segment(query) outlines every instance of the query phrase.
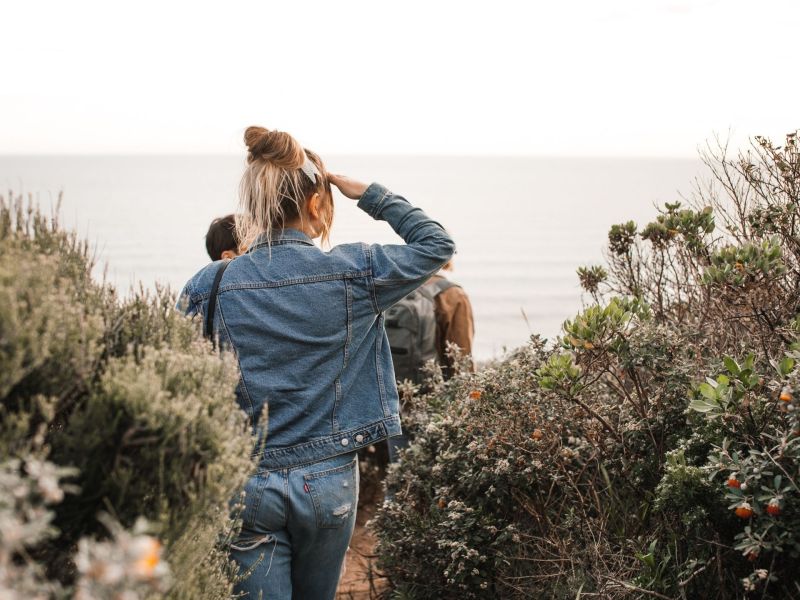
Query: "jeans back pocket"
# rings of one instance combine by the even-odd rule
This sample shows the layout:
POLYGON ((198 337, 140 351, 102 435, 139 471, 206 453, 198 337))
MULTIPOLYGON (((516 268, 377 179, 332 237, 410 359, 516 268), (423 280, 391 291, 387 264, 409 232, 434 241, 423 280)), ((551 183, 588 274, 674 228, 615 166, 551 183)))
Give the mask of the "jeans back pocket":
POLYGON ((252 529, 255 525, 263 495, 268 482, 270 472, 264 471, 251 476, 246 483, 244 489, 244 507, 241 516, 244 529, 252 529))
POLYGON ((317 527, 322 528, 341 528, 350 521, 350 517, 356 513, 358 495, 358 464, 357 457, 347 464, 315 473, 304 474, 304 481, 311 496, 316 517, 317 527))

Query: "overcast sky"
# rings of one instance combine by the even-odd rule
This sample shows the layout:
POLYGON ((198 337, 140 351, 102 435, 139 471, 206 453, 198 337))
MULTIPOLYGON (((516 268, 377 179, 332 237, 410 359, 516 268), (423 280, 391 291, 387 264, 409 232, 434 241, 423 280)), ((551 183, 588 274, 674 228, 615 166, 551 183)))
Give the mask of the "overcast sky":
POLYGON ((695 156, 697 146, 716 132, 742 137, 757 134, 777 136, 800 126, 800 78, 796 69, 800 12, 798 0, 586 0, 449 2, 432 0, 366 1, 151 2, 6 0, 0 3, 0 65, 0 154, 242 152, 241 133, 248 124, 288 130, 309 147, 323 153, 508 154, 603 156, 695 156))

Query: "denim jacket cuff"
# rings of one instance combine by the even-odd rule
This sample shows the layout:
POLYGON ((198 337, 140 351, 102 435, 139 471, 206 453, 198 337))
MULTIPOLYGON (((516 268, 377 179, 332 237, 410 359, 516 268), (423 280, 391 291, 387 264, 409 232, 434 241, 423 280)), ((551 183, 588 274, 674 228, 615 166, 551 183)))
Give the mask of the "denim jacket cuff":
POLYGON ((382 208, 385 198, 390 195, 389 190, 377 182, 373 182, 366 190, 359 200, 357 206, 368 214, 374 218, 379 218, 380 212, 382 208))

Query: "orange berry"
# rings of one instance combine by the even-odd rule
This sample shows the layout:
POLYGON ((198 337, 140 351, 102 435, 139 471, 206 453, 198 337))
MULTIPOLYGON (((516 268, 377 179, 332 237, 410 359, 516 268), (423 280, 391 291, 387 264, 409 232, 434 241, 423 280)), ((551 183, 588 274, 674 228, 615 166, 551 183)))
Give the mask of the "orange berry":
POLYGON ((759 555, 759 553, 755 551, 750 551, 752 552, 747 553, 746 557, 748 561, 753 562, 754 562, 758 559, 759 555))
POLYGON ((750 505, 746 501, 738 506, 735 510, 735 515, 743 519, 748 519, 753 515, 753 511, 750 505))
POLYGON ((446 505, 444 498, 440 498, 437 503, 438 508, 440 509, 444 509, 446 505))
POLYGON ((781 508, 779 502, 772 499, 768 504, 766 508, 766 512, 770 515, 776 517, 781 514, 781 508))
POLYGON ((535 429, 531 435, 532 438, 536 440, 540 440, 543 436, 543 434, 541 430, 537 428, 538 429, 535 429))
POLYGON ((479 390, 474 390, 469 393, 469 397, 474 400, 478 400, 481 398, 482 392, 479 390))
POLYGON ((161 545, 158 540, 149 536, 142 536, 134 540, 134 548, 137 558, 132 566, 132 570, 138 577, 147 578, 151 578, 155 575, 155 571, 159 564, 161 557, 161 545))
POLYGON ((728 487, 731 488, 735 488, 737 489, 741 487, 741 482, 740 484, 739 480, 734 477, 730 477, 726 482, 728 487))

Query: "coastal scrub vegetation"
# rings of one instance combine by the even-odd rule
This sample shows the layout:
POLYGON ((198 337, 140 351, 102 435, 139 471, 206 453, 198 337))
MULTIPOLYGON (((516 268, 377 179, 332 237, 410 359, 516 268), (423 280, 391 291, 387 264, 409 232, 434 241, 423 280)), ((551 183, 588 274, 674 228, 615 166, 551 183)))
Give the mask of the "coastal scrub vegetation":
MULTIPOLYGON (((750 149, 731 156, 723 145, 703 155, 711 176, 690 199, 665 205, 650 224, 623 223, 611 226, 605 264, 580 268, 577 275, 590 301, 550 345, 539 337, 475 374, 462 367, 446 382, 434 366, 426 387, 401 386, 411 444, 389 475, 391 495, 374 518, 381 568, 391 581, 394 598, 762 598, 800 598, 800 419, 800 148, 794 133, 780 146, 756 137, 750 149)), ((0 596, 11 598, 229 598, 234 576, 225 551, 226 538, 237 529, 230 505, 251 469, 252 438, 234 399, 236 365, 203 340, 197 325, 173 310, 174 298, 167 290, 138 291, 125 298, 93 277, 90 247, 20 197, 0 198, 0 596)))
POLYGON ((581 313, 566 322, 554 344, 534 336, 529 344, 475 374, 465 369, 446 382, 434 367, 428 389, 404 385, 405 426, 414 440, 388 478, 391 494, 374 519, 381 567, 393 584, 393 598, 642 598, 775 599, 800 598, 800 378, 800 149, 795 132, 780 146, 757 136, 749 148, 731 155, 722 143, 701 154, 711 176, 690 198, 665 205, 650 224, 622 223, 610 227, 605 266, 583 266, 577 274, 590 302, 581 313))
POLYGON ((140 290, 121 300, 110 286, 92 280, 93 261, 89 246, 27 202, 12 196, 0 197, 0 593, 3 598, 79 598, 84 600, 112 598, 229 598, 233 576, 220 538, 235 530, 229 503, 250 472, 251 437, 233 396, 238 376, 234 362, 215 353, 199 333, 197 326, 174 310, 174 296, 163 289, 151 294, 140 290))

